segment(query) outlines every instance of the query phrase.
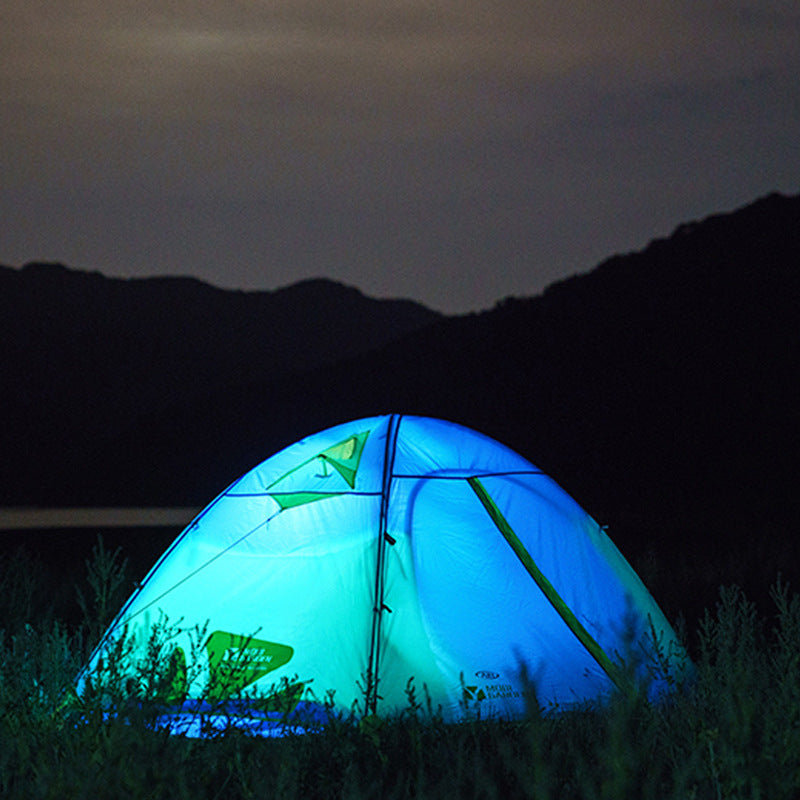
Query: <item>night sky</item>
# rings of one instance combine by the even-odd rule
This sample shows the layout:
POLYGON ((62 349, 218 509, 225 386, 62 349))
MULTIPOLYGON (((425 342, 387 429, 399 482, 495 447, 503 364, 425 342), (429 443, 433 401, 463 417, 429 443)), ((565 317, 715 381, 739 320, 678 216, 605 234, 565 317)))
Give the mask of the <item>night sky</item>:
POLYGON ((591 269, 605 256, 642 247, 682 222, 739 207, 771 191, 800 192, 800 5, 795 1, 700 2, 509 0, 4 0, 0 6, 0 263, 17 266, 31 260, 53 260, 114 276, 189 274, 228 288, 271 289, 312 276, 326 275, 380 297, 411 297, 448 313, 487 308, 503 296, 535 294, 558 278, 591 269))

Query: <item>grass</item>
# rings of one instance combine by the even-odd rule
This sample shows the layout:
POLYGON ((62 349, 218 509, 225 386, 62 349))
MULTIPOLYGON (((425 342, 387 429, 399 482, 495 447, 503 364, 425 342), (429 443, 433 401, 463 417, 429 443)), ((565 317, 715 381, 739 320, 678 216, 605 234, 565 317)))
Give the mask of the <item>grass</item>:
POLYGON ((153 729, 147 707, 133 707, 109 719, 98 705, 75 706, 72 688, 76 674, 127 590, 124 563, 100 546, 90 562, 77 601, 85 617, 79 625, 67 625, 47 599, 57 596, 36 581, 37 563, 21 554, 0 561, 0 795, 6 798, 256 798, 586 798, 687 799, 790 798, 800 797, 800 598, 779 581, 772 589, 772 611, 766 616, 737 587, 721 588, 718 601, 687 637, 697 670, 694 679, 664 703, 652 705, 639 694, 620 694, 604 707, 545 714, 534 708, 525 720, 443 724, 410 692, 407 711, 394 720, 337 721, 320 734, 262 740, 235 732, 209 739, 188 739, 153 729))

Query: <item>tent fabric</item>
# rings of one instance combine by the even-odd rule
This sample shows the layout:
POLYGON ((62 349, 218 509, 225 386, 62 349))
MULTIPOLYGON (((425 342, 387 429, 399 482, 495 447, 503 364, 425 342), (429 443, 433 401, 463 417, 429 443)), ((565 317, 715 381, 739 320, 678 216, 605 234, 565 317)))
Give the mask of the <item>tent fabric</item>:
MULTIPOLYGON (((349 422, 308 437, 270 457, 236 481, 199 514, 159 560, 113 622, 80 679, 83 691, 123 634, 130 648, 129 663, 144 656, 153 625, 172 625, 168 644, 175 677, 167 723, 175 730, 198 734, 200 717, 268 734, 278 720, 296 719, 301 727, 332 713, 397 713, 408 707, 409 685, 448 721, 468 715, 516 717, 524 713, 533 689, 539 705, 563 707, 603 697, 632 676, 619 665, 623 658, 643 680, 658 662, 654 641, 663 653, 681 653, 676 636, 644 585, 598 524, 557 484, 520 455, 485 436, 454 423, 424 417, 386 415, 349 422)), ((653 674, 650 691, 666 689, 664 675, 653 674)))

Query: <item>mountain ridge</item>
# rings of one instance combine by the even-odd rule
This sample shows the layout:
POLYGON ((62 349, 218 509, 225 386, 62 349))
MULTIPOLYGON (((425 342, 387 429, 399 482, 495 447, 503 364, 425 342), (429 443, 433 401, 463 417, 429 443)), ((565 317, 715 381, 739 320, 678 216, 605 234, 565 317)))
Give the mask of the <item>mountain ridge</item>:
POLYGON ((119 423, 119 419, 146 406, 165 406, 189 390, 222 388, 250 373, 263 377, 273 372, 300 371, 374 347, 437 318, 439 314, 411 301, 378 300, 366 297, 359 290, 321 278, 270 292, 236 292, 218 289, 194 278, 162 277, 135 279, 107 278, 97 272, 72 270, 60 264, 31 263, 18 270, 0 266, 0 363, 5 374, 16 376, 6 387, 4 401, 62 403, 67 400, 95 406, 95 429, 102 430, 119 423), (124 393, 131 393, 131 402, 125 402, 124 393))
POLYGON ((233 479, 286 444, 337 422, 389 412, 438 416, 475 428, 515 449, 554 478, 601 523, 610 525, 612 537, 639 570, 655 563, 660 567, 643 576, 648 586, 674 610, 683 598, 708 605, 722 581, 761 586, 781 572, 800 581, 800 547, 796 529, 800 500, 794 486, 800 469, 799 393, 800 349, 796 308, 800 290, 800 197, 772 194, 738 210, 681 225, 639 251, 613 256, 591 271, 558 282, 533 298, 506 298, 484 312, 453 317, 435 316, 389 341, 337 359, 274 375, 245 374, 224 385, 201 386, 157 407, 144 406, 109 434, 76 444, 48 463, 50 475, 38 470, 47 436, 42 436, 22 477, 9 474, 2 484, 7 497, 58 498, 60 502, 204 504, 233 479))

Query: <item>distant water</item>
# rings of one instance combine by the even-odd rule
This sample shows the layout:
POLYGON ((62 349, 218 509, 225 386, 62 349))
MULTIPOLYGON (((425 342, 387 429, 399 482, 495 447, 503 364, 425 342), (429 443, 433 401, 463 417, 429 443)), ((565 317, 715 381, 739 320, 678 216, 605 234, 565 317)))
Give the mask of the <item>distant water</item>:
POLYGON ((89 529, 170 527, 186 527, 201 509, 188 507, 113 507, 57 508, 8 507, 0 509, 0 531, 13 531, 74 528, 89 529))
MULTIPOLYGON (((41 588, 44 582, 55 597, 59 592, 74 595, 74 585, 85 585, 87 566, 100 539, 108 553, 118 552, 118 559, 126 561, 133 591, 133 581, 141 580, 170 544, 195 517, 199 509, 188 507, 132 508, 128 507, 57 508, 8 507, 0 509, 0 583, 4 578, 15 553, 21 549, 34 559, 39 577, 31 576, 33 584, 41 588)), ((65 616, 75 615, 73 608, 63 612, 65 616)))

